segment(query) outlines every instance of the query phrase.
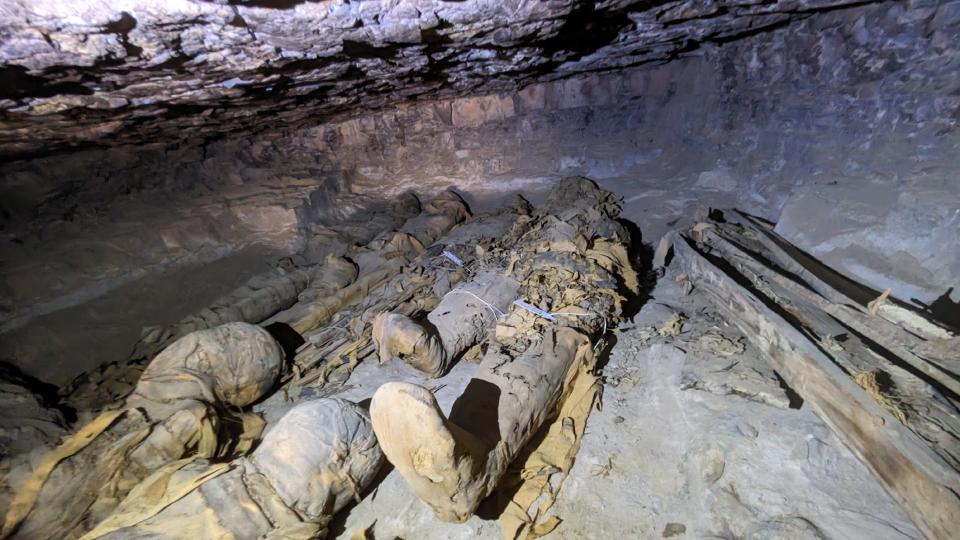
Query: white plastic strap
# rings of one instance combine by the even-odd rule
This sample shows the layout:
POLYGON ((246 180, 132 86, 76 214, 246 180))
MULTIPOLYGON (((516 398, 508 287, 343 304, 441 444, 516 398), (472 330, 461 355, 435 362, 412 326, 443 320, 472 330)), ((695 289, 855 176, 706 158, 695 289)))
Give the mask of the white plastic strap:
POLYGON ((461 267, 464 266, 464 262, 459 258, 448 250, 445 250, 440 254, 445 257, 456 265, 461 267))
POLYGON ((555 321, 556 319, 551 313, 547 312, 521 300, 515 300, 513 304, 534 314, 540 317, 551 321, 555 321))
MULTIPOLYGON (((556 316, 589 317, 600 317, 595 313, 561 312, 551 313, 540 309, 522 300, 515 300, 512 304, 549 321, 557 321, 556 316)), ((490 303, 471 292, 463 289, 454 289, 447 292, 444 296, 452 294, 465 294, 474 298, 479 301, 493 313, 496 318, 501 318, 505 316, 505 313, 490 303)), ((603 322, 603 329, 600 337, 594 347, 595 350, 602 343, 602 338, 607 332, 607 322, 605 317, 601 317, 603 322)))

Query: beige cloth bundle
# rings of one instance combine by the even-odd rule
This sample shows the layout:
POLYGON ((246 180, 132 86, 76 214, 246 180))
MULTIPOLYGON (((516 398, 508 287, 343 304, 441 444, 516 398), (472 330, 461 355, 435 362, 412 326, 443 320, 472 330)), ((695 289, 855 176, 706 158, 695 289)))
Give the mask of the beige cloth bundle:
POLYGON ((261 397, 274 386, 283 368, 283 352, 266 330, 246 323, 231 323, 214 328, 188 334, 160 353, 144 372, 134 392, 121 409, 104 412, 48 454, 18 492, 6 517, 2 536, 16 532, 21 538, 74 538, 81 535, 110 513, 139 482, 156 470, 188 456, 213 457, 244 450, 258 435, 264 424, 254 415, 230 415, 229 410, 247 406, 261 397))
POLYGON ((83 538, 116 540, 148 537, 160 539, 201 538, 266 538, 301 539, 323 537, 331 517, 353 499, 373 480, 383 460, 366 412, 354 403, 336 399, 320 399, 299 404, 288 412, 265 436, 261 444, 250 457, 242 457, 230 463, 212 464, 206 460, 187 460, 175 463, 153 474, 132 491, 111 516, 83 538))

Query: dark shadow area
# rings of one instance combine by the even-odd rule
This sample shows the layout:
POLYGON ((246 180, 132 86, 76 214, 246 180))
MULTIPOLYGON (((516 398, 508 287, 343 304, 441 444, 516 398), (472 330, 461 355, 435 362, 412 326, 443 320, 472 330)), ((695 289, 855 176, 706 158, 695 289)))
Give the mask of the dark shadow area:
POLYGON ((226 462, 230 461, 239 455, 249 455, 261 444, 263 440, 262 436, 266 431, 266 426, 260 436, 253 440, 249 450, 244 454, 237 451, 237 447, 241 442, 241 437, 244 432, 244 424, 242 416, 235 413, 235 411, 227 408, 221 408, 218 413, 219 420, 216 428, 218 441, 225 442, 222 452, 223 458, 211 458, 211 461, 220 462, 226 462))
POLYGON ((642 230, 633 222, 624 218, 618 218, 617 222, 627 230, 630 235, 627 250, 631 264, 638 277, 639 287, 639 294, 633 294, 626 290, 624 284, 620 283, 621 289, 627 300, 623 306, 623 319, 629 319, 636 315, 642 307, 651 297, 651 293, 657 282, 657 276, 652 270, 652 263, 654 255, 653 245, 643 242, 642 230))
POLYGON ((608 362, 610 358, 610 354, 616 346, 618 342, 617 334, 612 332, 608 332, 599 343, 599 347, 595 348, 595 353, 596 361, 594 371, 596 373, 601 373, 608 362))
POLYGON ((885 395, 892 395, 895 384, 890 374, 882 370, 873 371, 875 380, 881 393, 885 395))
POLYGON ((804 402, 803 398, 791 387, 788 384, 778 372, 774 371, 776 377, 780 388, 784 391, 788 399, 790 409, 800 409, 804 402))
POLYGON ((62 94, 69 95, 92 95, 94 91, 79 83, 55 81, 29 74, 27 68, 16 65, 10 65, 0 68, 0 99, 19 99, 27 97, 50 97, 62 94))
POLYGON ((367 412, 369 412, 371 401, 372 403, 372 397, 363 400, 359 402, 357 402, 357 405, 367 412))
POLYGON ((960 301, 954 302, 951 297, 954 287, 950 287, 940 296, 929 305, 911 297, 911 301, 922 307, 924 313, 930 317, 949 326, 956 331, 960 331, 960 301))
POLYGON ((712 208, 708 208, 708 218, 714 221, 721 223, 727 223, 726 219, 725 219, 723 211, 718 209, 712 208))
POLYGON ((320 0, 228 0, 228 4, 234 6, 255 7, 271 9, 286 10, 295 8, 298 5, 310 2, 317 2, 320 0))
MULTIPOLYGON (((334 515, 329 524, 327 538, 337 538, 346 533, 346 522, 354 507, 358 504, 356 498, 334 515)), ((378 472, 367 488, 358 494, 359 501, 363 501, 370 495, 371 500, 375 500, 377 495, 377 490, 390 473, 394 470, 394 466, 385 459, 378 472)), ((363 538, 373 538, 371 529, 375 526, 376 520, 365 529, 363 538)))
POLYGON ((471 379, 461 396, 457 399, 453 405, 448 419, 483 442, 485 452, 492 450, 501 440, 498 415, 501 392, 500 388, 490 382, 480 379, 471 379))
POLYGON ((295 357, 297 351, 306 341, 299 333, 286 323, 279 322, 275 322, 266 326, 265 328, 281 347, 284 352, 285 358, 287 365, 291 365, 295 357))
POLYGON ((120 13, 120 18, 107 24, 104 28, 104 33, 111 33, 116 35, 119 42, 124 48, 126 56, 130 57, 139 58, 144 49, 140 48, 129 41, 129 32, 137 27, 138 20, 125 11, 120 13))
POLYGON ((598 10, 594 2, 577 3, 558 31, 538 43, 532 44, 554 53, 552 61, 538 68, 544 72, 552 71, 564 61, 575 61, 595 52, 616 39, 622 31, 635 25, 626 10, 598 10))
POLYGON ((61 404, 58 386, 47 383, 22 371, 14 364, 5 360, 0 360, 0 383, 11 383, 25 388, 39 398, 40 402, 44 407, 59 410, 67 424, 73 424, 77 419, 76 410, 61 404))

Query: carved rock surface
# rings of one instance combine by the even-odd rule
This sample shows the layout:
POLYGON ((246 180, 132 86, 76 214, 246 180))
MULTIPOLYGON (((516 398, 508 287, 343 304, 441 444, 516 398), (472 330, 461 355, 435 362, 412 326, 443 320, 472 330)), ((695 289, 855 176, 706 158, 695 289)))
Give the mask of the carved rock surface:
MULTIPOLYGON (((54 0, 12 0, 0 8, 0 155, 17 156, 88 144, 112 145, 118 142, 167 142, 193 136, 205 138, 233 132, 283 127, 359 109, 369 109, 420 97, 513 88, 536 80, 671 59, 709 41, 720 41, 787 23, 810 12, 858 3, 852 0, 778 0, 770 2, 716 1, 504 1, 381 0, 358 2, 287 0, 144 0, 73 2, 54 0)), ((470 124, 476 111, 463 110, 456 121, 470 124)))
POLYGON ((777 231, 802 248, 851 278, 870 285, 880 291, 890 287, 894 296, 905 301, 913 299, 931 307, 937 315, 957 325, 960 319, 955 310, 960 300, 960 228, 960 196, 955 179, 942 179, 925 176, 855 187, 833 185, 806 186, 797 190, 788 200, 777 226, 777 231))

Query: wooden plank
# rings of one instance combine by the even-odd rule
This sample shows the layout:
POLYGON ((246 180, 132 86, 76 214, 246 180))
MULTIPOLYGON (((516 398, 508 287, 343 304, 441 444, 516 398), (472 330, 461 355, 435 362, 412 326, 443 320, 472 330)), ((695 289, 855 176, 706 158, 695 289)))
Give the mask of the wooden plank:
MULTIPOLYGON (((870 372, 875 379, 882 382, 882 393, 879 385, 874 399, 893 412, 901 422, 930 444, 931 448, 953 468, 960 470, 960 413, 955 402, 950 399, 948 389, 877 343, 863 341, 858 332, 842 324, 839 319, 822 309, 834 304, 794 282, 779 275, 712 229, 705 232, 705 238, 711 248, 722 252, 726 261, 755 286, 756 294, 773 301, 792 316, 794 324, 820 345, 822 351, 836 363, 851 377, 870 372), (831 338, 840 335, 848 336, 841 344, 831 338)), ((914 356, 918 364, 933 369, 932 365, 914 356)), ((939 372, 947 384, 956 381, 939 372)), ((731 228, 726 233, 734 237, 737 229, 731 228)))
POLYGON ((694 248, 690 239, 679 237, 674 245, 675 254, 684 270, 716 304, 758 349, 765 353, 775 369, 794 390, 798 392, 844 444, 868 467, 924 534, 931 539, 955 538, 960 520, 960 476, 913 433, 901 424, 861 389, 812 342, 775 310, 774 306, 769 306, 694 248))
MULTIPOLYGON (((779 235, 770 227, 748 214, 735 210, 733 214, 742 218, 741 224, 755 233, 757 238, 775 257, 775 261, 790 272, 800 277, 819 293, 837 304, 847 304, 865 311, 868 303, 880 296, 881 292, 866 286, 847 277, 828 267, 795 246, 779 235)), ((880 307, 879 315, 894 324, 903 326, 916 334, 928 339, 940 339, 952 337, 952 333, 929 319, 919 310, 892 297, 880 307)))
POLYGON ((859 334, 880 345, 895 355, 906 364, 928 376, 950 392, 953 399, 960 397, 960 380, 956 379, 957 374, 938 364, 932 363, 912 352, 911 348, 920 346, 924 341, 904 331, 898 326, 884 319, 854 309, 845 304, 837 304, 818 294, 771 268, 730 239, 727 234, 719 229, 715 231, 705 231, 705 237, 709 242, 725 252, 731 260, 743 266, 741 270, 745 269, 761 279, 774 283, 785 290, 822 310, 843 323, 859 334))
MULTIPOLYGON (((917 352, 927 350, 931 341, 955 339, 949 331, 925 318, 924 314, 911 307, 903 307, 895 303, 888 302, 881 305, 878 314, 872 314, 828 283, 843 281, 850 287, 857 288, 858 284, 834 272, 835 276, 822 282, 807 267, 820 267, 816 274, 827 276, 832 271, 782 238, 767 226, 744 214, 735 211, 731 214, 743 216, 743 221, 737 222, 751 232, 756 241, 765 248, 765 255, 770 256, 770 261, 803 282, 808 287, 832 302, 831 306, 825 309, 865 336, 901 356, 910 363, 919 362, 929 363, 938 371, 946 373, 954 380, 960 380, 960 363, 955 359, 933 358, 917 352), (804 257, 805 262, 794 260, 792 254, 804 257)), ((931 367, 917 367, 927 372, 931 367)))

